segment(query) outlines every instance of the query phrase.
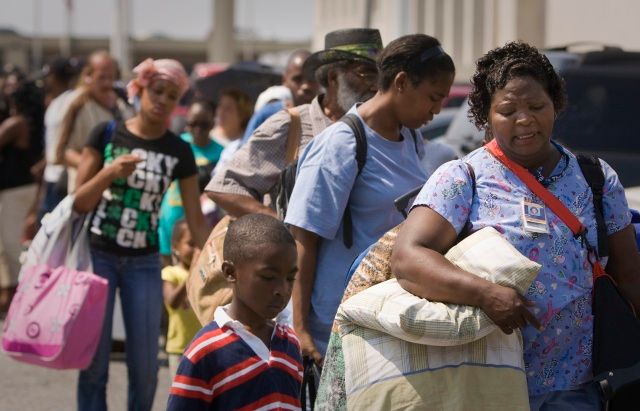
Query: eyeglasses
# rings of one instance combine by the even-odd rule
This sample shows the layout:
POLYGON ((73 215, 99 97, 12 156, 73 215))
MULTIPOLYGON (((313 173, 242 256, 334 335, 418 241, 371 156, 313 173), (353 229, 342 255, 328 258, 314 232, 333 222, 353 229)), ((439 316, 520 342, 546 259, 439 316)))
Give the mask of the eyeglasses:
POLYGON ((192 122, 187 122, 186 125, 191 128, 195 128, 200 127, 198 128, 205 129, 210 128, 214 125, 213 124, 212 122, 202 121, 190 121, 192 122))
POLYGON ((378 76, 378 72, 366 71, 361 71, 353 70, 355 71, 350 71, 359 78, 364 81, 370 82, 374 82, 377 81, 378 76))

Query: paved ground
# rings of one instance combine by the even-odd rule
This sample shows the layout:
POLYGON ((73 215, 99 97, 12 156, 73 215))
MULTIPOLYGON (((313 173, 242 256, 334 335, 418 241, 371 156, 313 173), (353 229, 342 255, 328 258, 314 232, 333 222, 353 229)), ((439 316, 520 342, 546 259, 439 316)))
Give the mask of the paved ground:
MULTIPOLYGON (((75 402, 75 391, 77 376, 77 371, 57 371, 29 365, 18 362, 0 352, 0 411, 72 411, 76 409, 75 402)), ((108 403, 110 411, 126 410, 127 377, 123 354, 114 354, 110 366, 110 380, 108 386, 108 403)), ((168 368, 162 365, 159 373, 159 377, 153 411, 165 410, 170 382, 168 368)), ((0 321, 0 329, 3 327, 0 321)))

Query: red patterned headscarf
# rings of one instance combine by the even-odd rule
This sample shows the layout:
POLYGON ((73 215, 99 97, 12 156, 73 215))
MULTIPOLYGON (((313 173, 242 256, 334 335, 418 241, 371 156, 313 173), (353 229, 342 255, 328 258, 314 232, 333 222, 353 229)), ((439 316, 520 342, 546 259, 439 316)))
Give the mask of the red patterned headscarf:
POLYGON ((189 87, 188 77, 182 65, 178 61, 171 59, 163 59, 155 60, 148 58, 133 69, 134 78, 127 84, 127 92, 130 101, 140 93, 142 89, 148 87, 154 80, 163 79, 171 82, 178 86, 181 97, 189 87))

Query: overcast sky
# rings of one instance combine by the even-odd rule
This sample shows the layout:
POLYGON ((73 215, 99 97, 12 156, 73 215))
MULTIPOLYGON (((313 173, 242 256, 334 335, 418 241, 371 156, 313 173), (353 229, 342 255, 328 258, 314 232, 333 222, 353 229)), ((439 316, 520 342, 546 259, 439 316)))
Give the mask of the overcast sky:
MULTIPOLYGON (((211 0, 129 0, 131 8, 131 28, 133 37, 141 37, 158 34, 163 34, 171 37, 187 39, 205 39, 211 28, 212 6, 211 0)), ((292 40, 305 40, 311 38, 313 19, 313 0, 235 0, 236 8, 236 27, 243 30, 251 29, 257 33, 259 37, 292 40)), ((60 35, 64 29, 64 4, 69 0, 0 0, 0 28, 14 29, 25 35, 33 33, 37 14, 33 12, 35 5, 40 4, 41 10, 41 34, 46 35, 60 35)), ((73 33, 79 36, 108 36, 112 27, 112 10, 117 0, 71 0, 73 5, 73 33)))

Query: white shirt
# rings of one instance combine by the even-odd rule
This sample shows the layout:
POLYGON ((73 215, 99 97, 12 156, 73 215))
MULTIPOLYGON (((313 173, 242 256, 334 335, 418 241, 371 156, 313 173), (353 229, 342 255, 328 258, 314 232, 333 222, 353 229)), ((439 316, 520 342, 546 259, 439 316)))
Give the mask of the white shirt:
MULTIPOLYGON (((270 357, 270 350, 259 337, 248 331, 244 324, 230 317, 227 312, 229 305, 217 307, 214 313, 214 320, 220 328, 227 326, 233 329, 252 350, 263 360, 268 362, 270 357)), ((276 319, 276 324, 273 329, 272 338, 278 325, 289 325, 280 321, 280 314, 276 319)))
POLYGON ((54 183, 58 181, 65 167, 58 164, 54 164, 57 144, 59 139, 62 122, 70 104, 79 94, 80 90, 67 90, 51 101, 46 111, 44 120, 45 128, 45 154, 47 163, 44 172, 44 180, 49 183, 54 183))

